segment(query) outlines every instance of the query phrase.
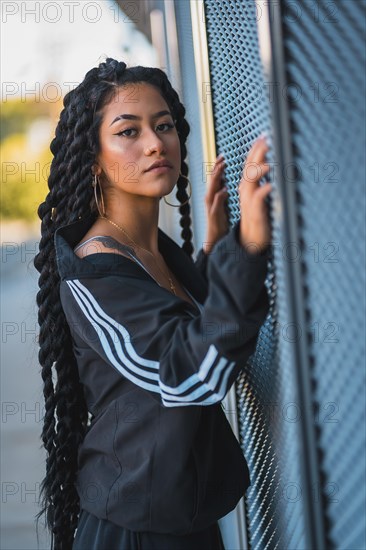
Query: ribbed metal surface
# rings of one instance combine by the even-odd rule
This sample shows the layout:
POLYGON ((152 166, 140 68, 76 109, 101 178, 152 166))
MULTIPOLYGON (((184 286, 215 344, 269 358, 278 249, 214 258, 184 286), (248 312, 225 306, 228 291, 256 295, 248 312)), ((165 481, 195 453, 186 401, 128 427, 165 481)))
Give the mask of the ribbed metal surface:
POLYGON ((289 108, 294 161, 297 167, 297 209, 299 230, 302 242, 301 259, 303 266, 308 324, 301 337, 308 337, 311 358, 314 398, 320 409, 314 419, 317 429, 322 469, 325 481, 314 492, 314 499, 321 490, 326 502, 326 511, 330 521, 327 534, 332 546, 341 549, 362 549, 366 546, 365 517, 365 447, 365 177, 365 5, 364 1, 343 1, 326 3, 283 1, 283 30, 287 78, 290 94, 289 108))
MULTIPOLYGON (((256 352, 243 368, 243 372, 237 384, 238 407, 242 448, 250 469, 251 485, 246 494, 246 506, 249 544, 254 550, 269 549, 295 549, 310 548, 306 536, 301 461, 304 453, 302 448, 293 344, 288 319, 287 302, 288 298, 284 272, 283 238, 274 218, 273 239, 277 244, 267 280, 271 303, 270 313, 261 331, 256 352)), ((263 131, 271 128, 270 111, 265 92, 265 85, 259 53, 256 20, 255 3, 248 1, 235 3, 235 10, 231 1, 205 0, 205 9, 216 134, 217 152, 224 152, 228 166, 226 171, 231 221, 235 222, 240 216, 236 187, 240 179, 244 161, 254 139, 263 131)), ((272 163, 275 159, 271 151, 269 159, 272 163)))
MULTIPOLYGON (((206 221, 203 211, 204 199, 206 189, 205 172, 202 160, 202 145, 199 108, 202 97, 199 97, 198 92, 193 47, 191 13, 189 0, 182 2, 178 0, 175 4, 179 50, 182 89, 179 92, 187 112, 187 116, 190 126, 190 133, 187 140, 187 162, 189 165, 189 177, 192 187, 192 197, 190 203, 192 206, 192 215, 194 230, 194 239, 195 253, 201 248, 205 239, 206 221)), ((172 200, 175 204, 177 199, 172 200)))

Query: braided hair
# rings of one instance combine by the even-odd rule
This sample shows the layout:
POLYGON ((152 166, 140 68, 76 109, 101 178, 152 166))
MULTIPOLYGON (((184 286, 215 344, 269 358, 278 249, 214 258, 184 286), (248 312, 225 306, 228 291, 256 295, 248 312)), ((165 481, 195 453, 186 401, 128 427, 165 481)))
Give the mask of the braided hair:
MULTIPOLYGON (((77 467, 77 450, 84 437, 88 423, 88 412, 82 385, 79 379, 76 359, 73 355, 71 333, 62 308, 59 295, 60 278, 57 268, 53 233, 60 227, 97 212, 92 185, 92 166, 100 149, 99 130, 102 120, 102 109, 118 91, 118 87, 130 83, 146 82, 156 86, 167 103, 175 120, 181 148, 181 174, 186 177, 189 169, 184 161, 187 152, 185 144, 190 128, 185 118, 185 109, 164 72, 160 69, 138 66, 128 68, 124 62, 109 58, 89 71, 79 85, 65 95, 62 110, 50 148, 53 155, 48 182, 49 191, 44 201, 39 205, 38 215, 41 220, 41 238, 38 252, 34 260, 35 267, 40 274, 37 298, 39 331, 39 362, 41 366, 45 404, 44 422, 41 437, 46 453, 46 474, 41 484, 40 497, 40 510, 37 516, 37 530, 40 517, 44 515, 45 524, 51 535, 51 550, 70 550, 72 546, 79 515, 79 498, 75 486, 77 467)), ((180 205, 182 248, 190 258, 193 252, 191 228, 190 204, 180 205)), ((180 204, 189 199, 186 191, 187 179, 179 175, 176 196, 180 204)))

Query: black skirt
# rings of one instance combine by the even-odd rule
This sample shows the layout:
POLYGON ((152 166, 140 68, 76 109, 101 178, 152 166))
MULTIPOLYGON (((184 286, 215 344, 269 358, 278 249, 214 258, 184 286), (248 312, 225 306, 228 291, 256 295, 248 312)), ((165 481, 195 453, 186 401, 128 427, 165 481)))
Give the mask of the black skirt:
POLYGON ((134 532, 117 525, 109 521, 98 518, 86 511, 82 510, 79 517, 78 526, 74 540, 72 550, 203 550, 225 550, 223 543, 219 526, 217 522, 204 530, 181 536, 176 535, 146 532, 134 532))

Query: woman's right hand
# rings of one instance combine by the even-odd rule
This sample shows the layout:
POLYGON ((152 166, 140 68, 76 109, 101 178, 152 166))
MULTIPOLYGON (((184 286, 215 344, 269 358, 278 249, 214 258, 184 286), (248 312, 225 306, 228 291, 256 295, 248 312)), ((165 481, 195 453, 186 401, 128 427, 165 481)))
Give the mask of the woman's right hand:
POLYGON ((259 253, 266 249, 270 242, 271 235, 267 204, 265 203, 265 199, 272 189, 270 182, 260 186, 258 181, 269 171, 269 166, 265 161, 265 155, 268 150, 268 146, 264 138, 258 138, 252 146, 247 156, 242 175, 238 188, 241 215, 240 224, 240 242, 251 254, 259 253))

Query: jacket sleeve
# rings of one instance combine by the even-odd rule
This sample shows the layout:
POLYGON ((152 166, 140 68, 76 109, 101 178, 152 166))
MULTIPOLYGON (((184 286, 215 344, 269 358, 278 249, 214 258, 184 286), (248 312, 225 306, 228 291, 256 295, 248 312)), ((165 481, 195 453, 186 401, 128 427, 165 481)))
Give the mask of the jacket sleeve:
POLYGON ((204 279, 208 282, 207 273, 207 268, 208 254, 206 254, 203 250, 203 248, 200 248, 196 256, 194 263, 196 267, 200 272, 204 279))
POLYGON ((207 274, 209 282, 209 291, 201 312, 192 317, 192 306, 151 281, 134 277, 129 278, 120 275, 66 280, 62 281, 60 291, 63 308, 71 329, 108 364, 113 367, 124 377, 153 394, 166 407, 216 404, 224 398, 248 358, 255 350, 258 334, 268 312, 269 304, 265 281, 267 270, 266 254, 252 254, 238 243, 238 223, 214 246, 207 259, 207 274))

